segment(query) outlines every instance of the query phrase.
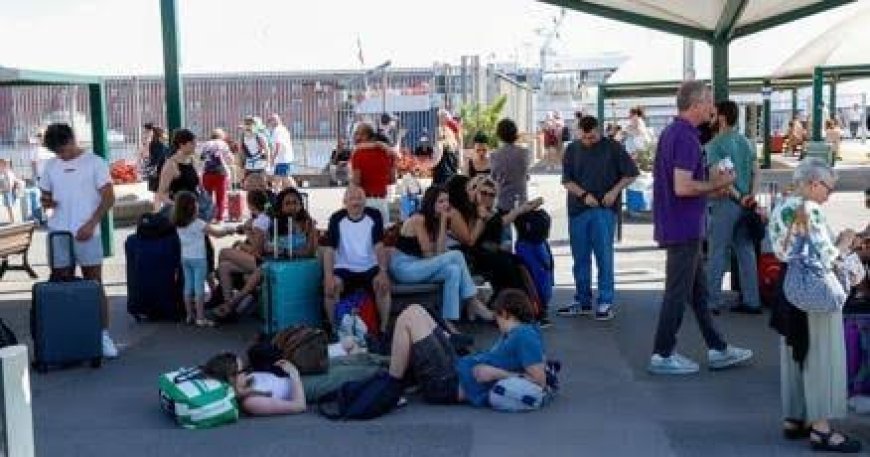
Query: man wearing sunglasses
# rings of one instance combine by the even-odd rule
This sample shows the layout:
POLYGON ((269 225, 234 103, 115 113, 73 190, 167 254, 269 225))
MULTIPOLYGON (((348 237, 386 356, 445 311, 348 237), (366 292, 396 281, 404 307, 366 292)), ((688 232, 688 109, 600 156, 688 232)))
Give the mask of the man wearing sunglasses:
POLYGON ((621 191, 634 181, 639 173, 637 166, 620 143, 608 138, 601 138, 598 120, 592 116, 584 116, 579 121, 579 139, 569 145, 564 156, 562 182, 567 192, 567 201, 569 217, 569 236, 574 266, 575 294, 573 303, 558 310, 559 316, 568 317, 593 314, 591 282, 591 257, 594 252, 598 274, 598 289, 597 306, 594 311, 594 319, 602 321, 613 319, 614 287, 614 237, 616 212, 621 207, 621 191))

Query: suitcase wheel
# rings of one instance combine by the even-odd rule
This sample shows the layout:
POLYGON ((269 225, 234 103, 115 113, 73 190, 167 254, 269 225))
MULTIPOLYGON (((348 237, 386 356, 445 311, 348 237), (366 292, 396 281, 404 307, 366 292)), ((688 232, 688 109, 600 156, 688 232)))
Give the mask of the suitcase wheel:
POLYGON ((96 357, 90 360, 90 366, 95 369, 100 368, 102 364, 102 357, 96 357))

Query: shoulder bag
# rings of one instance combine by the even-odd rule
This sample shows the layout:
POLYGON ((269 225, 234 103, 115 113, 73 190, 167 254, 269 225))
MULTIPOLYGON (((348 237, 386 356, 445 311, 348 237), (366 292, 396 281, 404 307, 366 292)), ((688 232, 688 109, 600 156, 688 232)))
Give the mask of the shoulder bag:
MULTIPOLYGON (((827 269, 822 263, 819 251, 810 241, 808 234, 794 234, 794 225, 799 217, 799 214, 789 228, 785 243, 787 246, 791 237, 795 236, 796 240, 789 257, 787 269, 783 284, 784 293, 786 298, 793 306, 807 313, 818 313, 835 312, 841 310, 847 298, 847 293, 843 284, 835 272, 827 269)), ((800 213, 804 211, 802 206, 798 211, 800 213)))

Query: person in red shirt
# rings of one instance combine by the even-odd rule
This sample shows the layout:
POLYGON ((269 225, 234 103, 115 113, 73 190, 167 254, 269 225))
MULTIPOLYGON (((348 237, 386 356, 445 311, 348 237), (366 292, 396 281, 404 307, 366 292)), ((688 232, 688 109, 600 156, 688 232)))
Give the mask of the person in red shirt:
POLYGON ((392 170, 395 165, 395 150, 388 145, 376 140, 374 127, 367 123, 362 123, 355 129, 354 136, 355 148, 350 160, 351 182, 364 190, 366 197, 366 206, 378 209, 382 214, 385 226, 389 221, 388 190, 392 175, 392 170))

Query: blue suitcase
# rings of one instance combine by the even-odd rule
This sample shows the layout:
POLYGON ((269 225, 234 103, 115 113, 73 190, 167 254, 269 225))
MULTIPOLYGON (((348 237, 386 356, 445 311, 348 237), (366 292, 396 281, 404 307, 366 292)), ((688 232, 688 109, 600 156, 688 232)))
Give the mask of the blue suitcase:
POLYGON ((264 313, 264 333, 270 335, 294 325, 304 325, 318 329, 322 324, 322 267, 318 259, 268 259, 262 264, 263 286, 261 297, 264 313))
POLYGON ((177 320, 182 316, 183 302, 181 290, 183 281, 180 265, 180 243, 174 231, 166 236, 151 238, 135 234, 129 235, 125 242, 126 271, 127 275, 127 310, 137 321, 146 320, 177 320))
MULTIPOLYGON (((102 290, 100 284, 95 281, 76 278, 52 278, 47 282, 36 283, 32 288, 31 331, 34 344, 34 364, 37 371, 43 372, 52 366, 62 366, 89 361, 94 368, 100 367, 102 360, 102 346, 101 342, 102 326, 101 310, 102 300, 102 290)), ((49 265, 53 268, 68 266, 55 263, 55 247, 61 239, 66 238, 69 251, 68 259, 73 259, 72 234, 68 232, 57 232, 49 234, 49 265)))

